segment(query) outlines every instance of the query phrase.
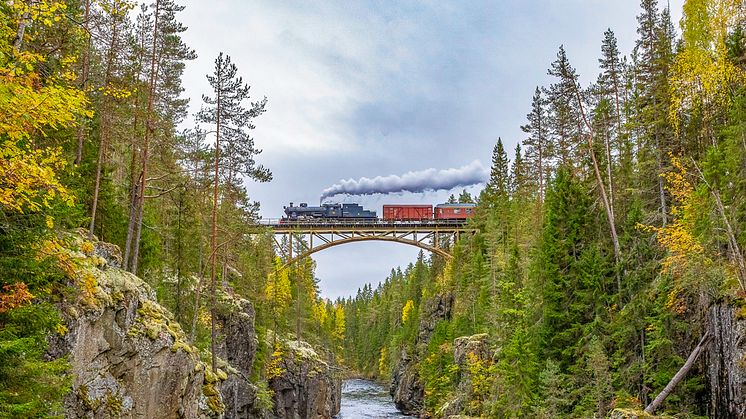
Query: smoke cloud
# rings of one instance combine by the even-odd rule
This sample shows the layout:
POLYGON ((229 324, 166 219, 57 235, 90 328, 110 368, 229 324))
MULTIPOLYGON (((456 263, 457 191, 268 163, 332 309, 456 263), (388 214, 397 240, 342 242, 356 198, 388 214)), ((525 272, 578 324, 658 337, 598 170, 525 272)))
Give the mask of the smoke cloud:
POLYGON ((483 167, 480 161, 476 160, 462 167, 439 170, 432 168, 420 171, 413 171, 400 175, 379 176, 372 178, 363 177, 357 180, 353 179, 343 180, 322 191, 321 201, 333 196, 341 194, 358 195, 384 194, 402 192, 418 193, 428 191, 447 190, 486 182, 489 177, 489 171, 483 167))

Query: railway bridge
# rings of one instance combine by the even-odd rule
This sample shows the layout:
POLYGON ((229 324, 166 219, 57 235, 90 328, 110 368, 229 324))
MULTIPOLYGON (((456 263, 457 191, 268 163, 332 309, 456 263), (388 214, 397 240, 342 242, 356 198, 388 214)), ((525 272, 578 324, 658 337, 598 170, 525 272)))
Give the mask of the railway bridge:
POLYGON ((309 219, 305 220, 270 219, 262 221, 262 224, 273 229, 275 242, 286 260, 284 268, 312 254, 332 247, 349 243, 367 241, 380 241, 395 242, 415 246, 448 259, 453 258, 445 245, 457 241, 462 234, 472 234, 476 230, 463 220, 388 221, 377 219, 309 219), (299 254, 293 255, 293 243, 294 236, 301 250, 299 254), (285 248, 278 239, 282 240, 283 235, 289 245, 285 248), (297 239, 304 236, 308 237, 308 242, 297 239))

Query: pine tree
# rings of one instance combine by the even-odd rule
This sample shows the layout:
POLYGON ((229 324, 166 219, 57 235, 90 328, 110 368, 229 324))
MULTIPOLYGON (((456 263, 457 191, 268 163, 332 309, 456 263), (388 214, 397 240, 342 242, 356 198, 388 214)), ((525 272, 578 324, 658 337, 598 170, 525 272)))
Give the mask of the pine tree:
MULTIPOLYGON (((181 86, 181 76, 184 66, 184 62, 196 58, 195 52, 184 45, 180 35, 187 29, 176 18, 176 14, 184 9, 173 0, 157 0, 150 6, 152 10, 152 25, 141 28, 145 32, 142 36, 142 51, 147 58, 145 92, 143 99, 146 104, 143 117, 142 138, 139 144, 139 156, 133 156, 133 161, 130 190, 130 209, 123 261, 123 266, 135 274, 138 268, 141 237, 149 177, 149 165, 154 152, 167 151, 173 146, 173 126, 179 123, 186 111, 187 100, 178 98, 184 90, 181 86)), ((150 25, 151 21, 148 16, 143 16, 141 23, 150 25)))
POLYGON ((213 74, 206 76, 213 90, 214 97, 204 95, 203 100, 207 106, 197 115, 200 122, 214 125, 215 138, 214 155, 213 200, 211 229, 210 260, 211 271, 210 278, 210 288, 211 296, 213 368, 216 368, 215 340, 216 336, 214 316, 217 274, 218 242, 218 198, 220 186, 220 170, 229 160, 235 164, 231 167, 239 173, 259 181, 270 181, 271 173, 263 167, 256 164, 254 157, 258 152, 253 146, 253 141, 247 131, 254 128, 253 120, 265 111, 266 98, 258 102, 251 103, 251 109, 244 108, 243 102, 250 98, 249 88, 237 74, 238 70, 229 57, 221 52, 216 60, 213 74), (234 152, 239 151, 243 153, 241 156, 221 155, 221 140, 225 143, 224 149, 234 152))
POLYGON ((545 92, 549 106, 548 119, 548 129, 558 165, 570 167, 575 166, 580 159, 579 146, 582 140, 581 117, 576 98, 576 85, 577 75, 575 70, 569 62, 564 46, 560 45, 555 61, 551 63, 548 75, 555 77, 555 81, 545 92))
POLYGON ((543 201, 545 194, 545 186, 547 182, 551 168, 552 144, 549 139, 548 135, 547 118, 545 107, 546 103, 542 95, 542 91, 537 86, 532 102, 532 110, 527 116, 528 123, 520 127, 528 136, 524 141, 526 166, 531 169, 528 171, 534 173, 537 178, 538 196, 539 202, 543 201))

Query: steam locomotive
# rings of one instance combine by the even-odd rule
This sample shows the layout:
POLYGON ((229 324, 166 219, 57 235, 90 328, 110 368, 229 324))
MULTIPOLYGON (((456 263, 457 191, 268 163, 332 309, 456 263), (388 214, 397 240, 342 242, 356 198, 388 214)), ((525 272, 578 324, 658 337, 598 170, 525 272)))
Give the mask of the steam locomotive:
MULTIPOLYGON (((470 203, 445 203, 434 206, 430 204, 383 205, 383 216, 380 220, 392 222, 442 220, 465 220, 474 216, 476 204, 470 203)), ((283 207, 285 215, 284 219, 293 221, 315 219, 333 220, 340 219, 356 219, 374 221, 379 220, 375 211, 367 210, 357 203, 326 203, 319 206, 310 206, 306 203, 301 203, 295 207, 291 201, 289 206, 283 207)))

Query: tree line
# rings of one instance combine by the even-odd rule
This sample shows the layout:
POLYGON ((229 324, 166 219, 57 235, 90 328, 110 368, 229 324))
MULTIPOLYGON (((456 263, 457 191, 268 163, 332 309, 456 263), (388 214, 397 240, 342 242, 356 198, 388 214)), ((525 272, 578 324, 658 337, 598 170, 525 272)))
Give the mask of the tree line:
MULTIPOLYGON (((182 82, 184 67, 198 56, 181 38, 187 29, 178 18, 185 5, 176 0, 155 0, 141 4, 130 0, 25 0, 0 2, 0 210, 0 417, 38 417, 60 413, 60 401, 71 385, 65 359, 49 360, 45 353, 49 334, 65 334, 66 327, 58 303, 74 300, 96 285, 94 280, 77 278, 74 269, 65 269, 65 251, 76 243, 69 232, 76 229, 90 241, 79 251, 86 253, 95 239, 117 244, 122 252, 122 268, 140 276, 154 288, 160 303, 169 308, 206 361, 216 367, 215 344, 223 339, 219 317, 224 297, 231 294, 251 300, 256 310, 256 328, 263 342, 271 332, 284 338, 301 338, 331 347, 340 346, 346 329, 342 307, 320 297, 310 259, 284 270, 272 234, 257 227, 258 205, 247 191, 247 181, 270 182, 272 172, 260 164, 252 132, 265 110, 267 98, 254 98, 229 55, 220 52, 207 79, 211 90, 204 93, 198 114, 190 116, 182 82)), ((273 351, 260 344, 253 382, 266 381, 265 368, 273 351)))
POLYGON ((746 195, 745 91, 746 49, 743 3, 729 0, 688 0, 684 2, 681 36, 677 36, 670 12, 655 0, 642 0, 637 18, 637 39, 631 53, 622 56, 613 30, 606 30, 601 39, 597 79, 584 88, 571 61, 571 53, 561 45, 548 67, 549 86, 537 86, 511 162, 500 138, 494 147, 490 180, 478 198, 477 216, 471 222, 477 233, 454 244, 452 262, 422 255, 415 264, 393 272, 376 287, 366 286, 344 302, 348 327, 344 354, 360 372, 381 379, 390 379, 404 356, 415 360, 424 392, 424 410, 431 415, 442 415, 457 400, 462 400, 461 412, 473 416, 508 417, 604 417, 612 408, 633 408, 689 415, 709 415, 704 365, 693 361, 707 342, 705 315, 714 304, 741 307, 746 283, 744 259, 746 195), (465 373, 454 360, 454 338, 487 332, 491 353, 488 360, 468 360, 469 388, 458 387, 465 373), (427 342, 418 338, 420 323, 433 321, 425 310, 427 300, 446 293, 455 296, 451 317, 439 320, 427 342))

